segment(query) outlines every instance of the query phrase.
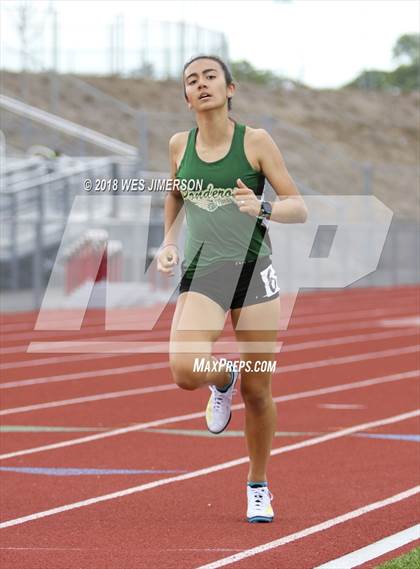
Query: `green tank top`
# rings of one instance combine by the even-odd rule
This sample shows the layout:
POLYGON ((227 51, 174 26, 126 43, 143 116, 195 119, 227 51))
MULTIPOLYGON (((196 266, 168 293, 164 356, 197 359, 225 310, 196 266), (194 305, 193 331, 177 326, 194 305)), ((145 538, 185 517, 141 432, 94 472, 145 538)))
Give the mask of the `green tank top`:
POLYGON ((218 263, 226 261, 251 261, 271 254, 271 247, 266 225, 264 221, 240 212, 231 192, 237 185, 236 181, 238 177, 260 197, 264 189, 265 177, 251 166, 245 155, 244 146, 245 125, 235 123, 234 133, 230 149, 226 156, 214 162, 205 162, 198 157, 196 149, 197 126, 189 132, 187 145, 176 176, 180 181, 180 188, 186 212, 187 230, 184 257, 184 263, 187 277, 191 278, 194 273, 200 276, 210 272, 218 263))

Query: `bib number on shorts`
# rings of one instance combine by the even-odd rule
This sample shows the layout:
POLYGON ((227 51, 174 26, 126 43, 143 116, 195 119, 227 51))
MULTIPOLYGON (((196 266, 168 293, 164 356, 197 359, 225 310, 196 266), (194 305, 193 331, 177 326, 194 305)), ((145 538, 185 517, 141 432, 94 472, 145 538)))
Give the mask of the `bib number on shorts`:
POLYGON ((272 265, 271 265, 264 270, 260 272, 261 277, 264 284, 267 298, 279 292, 279 290, 276 273, 272 265))

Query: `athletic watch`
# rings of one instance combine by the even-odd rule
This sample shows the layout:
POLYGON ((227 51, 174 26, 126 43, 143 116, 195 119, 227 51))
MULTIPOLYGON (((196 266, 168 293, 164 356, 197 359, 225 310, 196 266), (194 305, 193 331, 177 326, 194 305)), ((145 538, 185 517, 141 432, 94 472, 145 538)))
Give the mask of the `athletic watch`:
POLYGON ((262 201, 261 204, 260 212, 258 216, 259 219, 264 219, 269 220, 271 216, 272 212, 272 205, 270 202, 266 201, 262 201))

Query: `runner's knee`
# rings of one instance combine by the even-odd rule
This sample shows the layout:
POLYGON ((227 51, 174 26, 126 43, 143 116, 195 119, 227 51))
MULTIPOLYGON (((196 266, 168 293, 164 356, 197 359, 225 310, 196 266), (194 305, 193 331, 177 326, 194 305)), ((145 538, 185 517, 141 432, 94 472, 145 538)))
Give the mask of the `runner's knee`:
POLYGON ((199 377, 197 377, 197 373, 194 372, 193 365, 193 360, 188 358, 172 357, 170 360, 170 366, 173 377, 176 384, 181 388, 187 390, 194 390, 200 386, 199 377))
POLYGON ((248 383, 241 380, 241 393, 245 406, 256 412, 264 412, 272 403, 271 389, 269 385, 261 385, 256 382, 254 383, 248 383))

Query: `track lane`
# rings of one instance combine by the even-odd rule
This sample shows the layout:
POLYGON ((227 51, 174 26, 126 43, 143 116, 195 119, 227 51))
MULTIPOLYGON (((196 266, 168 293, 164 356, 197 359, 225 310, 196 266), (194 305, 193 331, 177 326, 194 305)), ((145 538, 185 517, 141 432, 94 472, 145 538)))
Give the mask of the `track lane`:
MULTIPOLYGON (((306 382, 311 383, 312 381, 311 387, 313 387, 314 378, 315 380, 317 377, 319 382, 320 371, 319 369, 313 371, 317 372, 317 375, 313 376, 311 370, 306 370, 302 377, 301 378, 297 378, 297 372, 288 371, 282 374, 282 380, 286 379, 282 383, 282 389, 292 388, 292 385, 295 389, 297 385, 293 385, 297 382, 295 381, 302 381, 302 384, 305 380, 306 382)), ((391 366, 395 364, 395 366, 397 370, 406 369, 408 368, 406 361, 402 362, 401 362, 399 357, 397 361, 390 362, 391 358, 385 358, 387 362, 381 362, 381 363, 378 367, 378 369, 373 369, 373 365, 374 361, 372 361, 365 367, 369 367, 370 365, 370 370, 371 376, 374 375, 378 375, 378 373, 376 372, 382 371, 384 372, 386 367, 386 372, 390 374, 390 369, 395 369, 391 366)), ((175 556, 176 559, 180 559, 184 560, 185 556, 189 557, 187 556, 191 556, 194 560, 194 564, 196 558, 197 552, 195 551, 185 551, 185 550, 192 549, 197 549, 193 547, 187 548, 189 547, 184 547, 184 548, 184 552, 182 553, 179 551, 170 553, 166 551, 161 554, 163 555, 162 559, 166 559, 168 563, 171 563, 175 556), (180 557, 176 557, 180 555, 182 556, 180 557)), ((139 562, 135 565, 132 566, 137 568, 142 566, 141 563, 143 563, 145 558, 144 557, 141 553, 142 550, 140 548, 140 557, 136 557, 137 553, 138 555, 139 550, 135 548, 137 546, 134 546, 133 549, 127 549, 126 555, 127 563, 128 563, 127 567, 130 567, 130 562, 131 564, 134 560, 135 561, 139 562)), ((215 444, 213 451, 215 456, 216 462, 217 460, 217 456, 219 456, 220 450, 221 445, 218 444, 223 441, 223 448, 228 447, 229 447, 231 451, 232 449, 235 450, 235 442, 236 441, 232 440, 225 439, 222 441, 219 439, 217 443, 217 447, 215 444), (230 448, 229 445, 233 445, 230 448)), ((342 368, 347 371, 343 374, 343 379, 348 380, 347 369, 350 369, 351 373, 350 374, 351 377, 354 373, 356 375, 360 370, 359 366, 360 362, 356 365, 357 364, 350 364, 352 365, 347 364, 347 366, 332 366, 338 368, 338 372, 342 368)), ((139 437, 142 438, 146 439, 146 437, 154 437, 157 441, 156 437, 161 437, 161 440, 164 441, 167 439, 171 438, 173 442, 174 437, 173 436, 171 437, 167 435, 158 435, 154 433, 153 434, 149 433, 138 433, 139 437)), ((327 382, 329 381, 333 382, 335 378, 335 383, 337 383, 337 377, 333 378, 329 373, 323 374, 324 370, 320 370, 322 371, 322 380, 327 382)), ((41 557, 39 556, 43 554, 38 549, 38 553, 34 556, 31 556, 30 559, 35 563, 41 562, 41 557)), ((60 565, 60 562, 63 561, 63 564, 66 560, 70 559, 69 558, 69 554, 68 550, 64 550, 68 552, 61 555, 64 556, 60 560, 57 566, 59 569, 60 565)), ((413 398, 417 397, 418 399, 418 393, 419 392, 415 391, 416 392, 410 391, 411 387, 408 391, 411 398, 411 402, 415 400, 413 398)), ((409 421, 406 422, 404 422, 404 426, 403 428, 403 423, 398 424, 400 425, 402 430, 407 429, 412 432, 412 429, 408 429, 409 425, 409 421)), ((115 559, 114 558, 113 556, 117 554, 118 548, 115 548, 115 549, 111 555, 106 557, 107 560, 111 559, 115 559)), ((79 559, 91 559, 85 557, 85 551, 83 551, 83 547, 82 546, 82 551, 79 552, 81 556, 79 559)), ((328 412, 322 411, 325 413, 324 417, 328 415, 329 414, 331 419, 332 418, 336 416, 336 415, 331 414, 331 409, 329 409, 328 412)), ((281 443, 288 441, 292 442, 290 443, 296 442, 296 438, 292 438, 288 439, 282 439, 281 443)), ((77 552, 77 554, 73 551, 74 552, 70 554, 71 555, 70 560, 71 558, 72 562, 76 560, 75 555, 79 555, 77 552)), ((353 413, 351 416, 354 420, 355 415, 360 412, 359 408, 356 412, 356 410, 352 410, 352 414, 353 413)), ((151 449, 152 453, 149 457, 155 456, 156 458, 156 447, 151 449)), ((331 302, 331 298, 325 297, 323 300, 325 301, 325 305, 326 305, 331 302)), ((395 515, 395 519, 400 523, 404 516, 399 518, 397 512, 395 515)), ((35 455, 31 456, 23 457, 26 463, 29 459, 35 458, 35 455)), ((406 515, 407 513, 407 508, 405 504, 402 508, 403 514, 406 515)), ((155 555, 154 559, 159 559, 159 557, 160 553, 155 551, 155 555)), ((378 442, 377 438, 376 440, 370 439, 365 439, 365 443, 366 441, 373 442, 378 442)), ((339 393, 340 397, 339 400, 340 402, 345 401, 341 398, 343 397, 343 393, 339 393)), ((346 437, 346 439, 353 441, 354 441, 356 437, 346 437)), ((313 335, 309 334, 307 335, 308 339, 313 339, 313 335)), ((408 382, 404 381, 403 386, 404 384, 404 391, 406 386, 406 385, 412 381, 408 382)), ((389 298, 388 300, 392 301, 392 295, 390 290, 389 298)), ((162 448, 165 448, 164 455, 166 452, 170 453, 166 449, 165 443, 162 448)), ((21 553, 25 550, 18 550, 21 552, 17 555, 25 555, 25 553, 21 553)), ((207 552, 207 554, 210 554, 214 559, 214 553, 212 552, 207 552)), ((88 415, 90 419, 92 415, 91 411, 84 416, 88 415)), ((78 449, 72 449, 78 454, 81 447, 78 449)), ((395 446, 396 441, 386 441, 387 443, 391 443, 392 442, 395 446)), ((412 362, 411 355, 408 356, 410 364, 412 362)), ((331 402, 331 399, 325 398, 325 402, 331 402)), ((202 420, 197 420, 195 421, 198 425, 199 421, 202 425, 202 420)), ((179 569, 180 565, 174 565, 175 569, 179 569)), ((190 428, 193 423, 194 425, 194 421, 188 423, 190 428)), ((237 469, 234 468, 229 471, 229 475, 231 474, 230 473, 237 469)), ((373 295, 370 295, 371 299, 375 302, 377 301, 373 298, 373 295)), ((119 565, 118 564, 117 559, 115 556, 116 566, 121 566, 119 565)), ((349 418, 350 416, 347 411, 346 411, 345 415, 349 418)), ((365 322, 360 321, 360 325, 366 324, 366 322, 365 322)), ((84 458, 89 458, 88 453, 86 453, 84 458)), ((12 462, 11 459, 10 461, 6 461, 5 464, 8 464, 12 462)), ((298 328, 294 328, 292 333, 295 333, 297 329, 298 328)), ((341 411, 339 417, 343 416, 343 411, 341 411)), ((104 551, 104 547, 100 547, 100 551, 104 551)), ((172 447, 175 447, 175 451, 177 446, 172 443, 172 447)), ((69 447, 68 451, 73 452, 71 447, 69 447)), ((291 456, 292 452, 290 455, 282 455, 282 457, 291 456)), ((276 565, 272 565, 277 569, 279 569, 280 568, 276 565)), ((337 401, 337 396, 335 396, 333 400, 337 401)), ((239 413, 235 412, 235 417, 240 414, 239 413)), ((391 426, 387 427, 383 429, 387 428, 391 431, 391 426)), ((111 477, 110 476, 106 482, 107 483, 109 482, 111 477)), ((141 516, 144 512, 142 509, 140 514, 141 516)), ((335 310, 334 306, 329 306, 334 310, 335 310)), ((46 369, 51 368, 51 366, 47 366, 46 369)), ((56 559, 56 555, 54 553, 54 560, 56 559)), ((171 566, 166 564, 165 568, 171 566)), ((412 444, 414 443, 410 443, 406 442, 405 444, 412 444)), ((360 456, 364 456, 364 454, 360 453, 360 456)), ((195 567, 197 565, 191 565, 191 567, 195 567)), ((189 544, 183 544, 186 545, 191 545, 191 543, 187 543, 189 544)), ((378 328, 374 328, 373 330, 378 330, 378 328)), ((36 414, 37 413, 33 413, 34 418, 36 414)), ((121 524, 118 524, 118 527, 121 527, 121 524)), ((358 297, 356 296, 355 295, 354 300, 358 297)), ((395 342, 391 345, 395 346, 395 342)), ((394 399, 395 401, 396 397, 394 394, 394 399)), ((23 475, 19 475, 19 476, 23 478, 23 475)), ((100 478, 108 478, 104 476, 100 478)), ((375 523, 375 527, 379 526, 375 523)), ((8 528, 10 529, 6 531, 8 531, 14 528, 8 528)), ((22 560, 23 558, 21 557, 18 559, 22 560)), ((290 569, 289 565, 286 569, 290 569)), ((332 445, 332 442, 327 443, 332 445)), ((42 452, 39 456, 37 457, 41 457, 42 452)), ((72 513, 71 514, 75 514, 75 512, 70 512, 72 513)), ((220 558, 220 554, 221 553, 217 554, 220 558)), ((383 347, 383 345, 381 342, 381 347, 383 347)), ((418 427, 418 422, 415 422, 417 425, 418 427)), ((178 455, 179 453, 179 446, 178 448, 178 455)), ((133 479, 129 477, 127 477, 131 480, 133 479)), ((171 501, 169 498, 169 503, 171 503, 171 501)), ((66 516, 69 515, 70 513, 67 513, 66 516)), ((172 526, 170 527, 171 531, 172 531, 172 526)), ((25 417, 25 422, 27 418, 28 417, 25 417)), ((360 392, 365 390, 359 390, 360 392)), ((193 394, 187 394, 190 396, 193 394)), ((376 404, 378 404, 378 401, 376 401, 376 404)), ((379 429, 375 429, 376 432, 379 429)), ((132 456, 136 456, 134 453, 132 456)), ((19 459, 20 462, 23 459, 19 459)), ((199 523, 198 519, 196 523, 199 523)), ((110 530, 111 526, 110 524, 109 528, 110 530)), ((79 545, 84 545, 80 543, 79 543, 79 545)), ((229 547, 225 548, 229 550, 229 547)), ((121 553, 121 547, 120 549, 120 555, 121 553)), ((92 567, 96 567, 93 564, 92 567)), ((33 569, 31 565, 30 569, 33 569)), ((144 545, 147 546, 146 542, 144 545)), ((99 386, 99 381, 98 383, 98 388, 99 386)), ((382 396, 382 391, 381 393, 381 398, 382 396)), ((203 439, 200 439, 200 443, 201 441, 203 439)), ((334 441, 335 443, 339 441, 334 441)), ((245 525, 248 527, 247 523, 245 525)), ((202 551, 202 549, 206 549, 205 548, 201 548, 202 551)), ((111 360, 114 362, 114 359, 111 360)), ((56 452, 60 452, 58 451, 53 451, 56 452)), ((297 451, 300 452, 304 452, 302 451, 297 451)), ((212 478, 210 477, 205 477, 208 478, 212 478)), ((368 329, 370 328, 366 328, 364 329, 368 329)), ((185 394, 183 394, 184 396, 185 398, 185 394)), ((17 419, 18 415, 16 415, 17 419)), ((370 419, 371 415, 369 415, 370 419)), ((231 428, 233 429, 233 425, 231 428)), ((134 435, 133 433, 133 437, 134 439, 134 435)), ((110 441, 113 439, 109 439, 110 441)), ((150 443, 149 441, 149 445, 150 447, 150 443)), ((90 446, 92 445, 88 445, 86 446, 90 446)), ((387 448, 391 448, 393 447, 389 447, 387 448)), ((211 476, 215 476, 217 475, 213 475, 211 476)), ((243 510, 243 506, 242 504, 242 508, 243 510)), ((153 514, 153 510, 152 508, 152 512, 153 514)), ((163 532, 163 528, 161 528, 162 530, 163 532)), ((125 537, 123 537, 124 541, 125 537)), ((66 545, 64 542, 64 546, 66 545)), ((196 545, 195 543, 192 545, 196 545)), ((12 550, 15 551, 16 554, 16 550, 12 550)), ((151 561, 152 557, 150 557, 151 561)), ((189 400, 191 401, 190 397, 189 400)), ((41 437, 39 438, 42 438, 42 434, 41 437)), ((88 510, 89 508, 85 509, 88 510)), ((199 546, 198 549, 200 549, 200 548, 199 546)), ((28 553, 27 551, 26 556, 28 553)), ((302 337, 304 337, 303 334, 302 337)), ((278 439, 275 440, 278 441, 278 439)), ((171 443, 171 441, 168 442, 171 443)), ((168 490, 168 488, 165 489, 168 490)), ((224 555, 223 552, 222 555, 224 555)), ((334 298, 333 301, 334 303, 334 298)), ((299 333, 300 335, 300 330, 299 333)), ((417 360, 418 362, 418 357, 417 360)), ((79 368, 80 370, 80 365, 79 368)), ((238 442, 237 440, 236 443, 238 442)), ((159 445, 161 444, 160 442, 159 445)), ((305 451, 306 453, 306 448, 305 451)), ((82 453, 83 455, 83 450, 82 453)), ((71 459, 71 454, 70 457, 71 459)), ((43 520, 42 523, 44 522, 43 520)), ((325 535, 324 538, 325 540, 325 535)), ((45 551, 44 554, 45 556, 45 551)))
MULTIPOLYGON (((230 470, 228 477, 222 472, 145 493, 119 498, 117 502, 106 502, 35 521, 21 527, 9 528, 3 532, 4 545, 17 546, 25 539, 25 546, 38 545, 41 535, 48 535, 50 545, 78 547, 89 534, 89 547, 100 548, 103 557, 96 550, 96 562, 90 557, 91 569, 99 568, 119 546, 122 538, 131 558, 125 569, 146 567, 153 562, 161 567, 188 568, 225 556, 219 552, 200 551, 200 549, 223 548, 245 549, 300 530, 415 485, 419 463, 409 443, 400 445, 396 465, 390 441, 346 438, 284 454, 273 459, 270 471, 270 484, 274 495, 278 520, 273 524, 250 528, 244 520, 245 499, 243 490, 246 473, 245 465, 230 470), (355 469, 355 457, 366 456, 362 468, 355 469), (382 482, 379 486, 371 472, 380 473, 382 482), (164 516, 156 518, 156 511, 165 512, 164 516), (185 552, 193 544, 195 552, 185 552), (229 511, 225 508, 228 495, 229 511), (344 479, 346 491, 342 492, 344 479), (155 548, 150 544, 160 544, 155 548)), ((369 530, 358 531, 360 520, 348 522, 336 531, 345 531, 346 545, 357 547, 365 539, 376 539, 385 528, 376 521, 388 515, 388 511, 366 515, 365 521, 369 530)), ((411 524, 417 515, 418 502, 411 500, 393 507, 392 522, 386 527, 401 529, 401 524, 411 524)), ((322 540, 308 546, 308 552, 325 551, 326 532, 310 539, 322 540)), ((274 555, 274 563, 278 563, 277 555, 273 552, 263 555, 269 557, 263 566, 280 568, 269 560, 274 555)), ((291 563, 294 552, 287 552, 288 567, 311 568, 310 564, 299 565, 291 563)), ((256 567, 243 561, 242 566, 247 568, 256 567)), ((302 564, 302 548, 298 552, 302 564)), ((69 551, 64 559, 69 563, 69 551)))
MULTIPOLYGON (((215 463, 226 461, 232 457, 246 454, 245 442, 243 438, 211 437, 197 440, 206 449, 204 458, 196 452, 197 439, 193 437, 181 437, 148 433, 134 432, 115 437, 107 438, 66 448, 45 451, 41 453, 12 458, 1 462, 4 466, 23 465, 49 467, 53 466, 94 468, 101 467, 106 463, 107 467, 144 469, 155 468, 182 469, 188 464, 188 470, 201 468, 211 461, 215 463), (158 457, 165 459, 165 466, 155 465, 157 448, 159 451, 158 457), (179 455, 179 447, 178 443, 182 443, 183 454, 179 455)), ((323 395, 319 397, 288 401, 278 405, 278 424, 282 431, 303 432, 330 432, 384 417, 402 413, 419 398, 419 383, 415 380, 404 380, 404 397, 395 398, 402 391, 398 382, 339 393, 341 403, 361 403, 365 407, 345 411, 320 408, 319 403, 337 402, 337 394, 323 395), (378 408, 378 392, 381 396, 381 402, 378 408)), ((203 417, 186 422, 181 421, 166 427, 176 429, 205 429, 203 417)), ((236 410, 233 415, 230 427, 232 431, 243 430, 243 410, 236 410)), ((304 433, 302 437, 286 439, 275 438, 274 446, 284 445, 308 438, 304 433)), ((83 485, 83 478, 79 478, 72 484, 73 501, 79 499, 77 492, 83 485)), ((9 488, 6 477, 3 487, 5 494, 3 502, 8 504, 8 496, 13 496, 13 489, 9 488)), ((34 484, 38 481, 24 475, 16 475, 9 480, 17 476, 21 478, 21 489, 28 483, 34 484)), ((16 441, 22 436, 18 434, 9 434, 16 441)), ((70 439, 68 432, 63 438, 70 439)), ((52 493, 51 496, 54 501, 56 494, 52 493)), ((414 424, 412 432, 417 432, 414 424)), ((41 476, 40 484, 44 483, 41 476)))

